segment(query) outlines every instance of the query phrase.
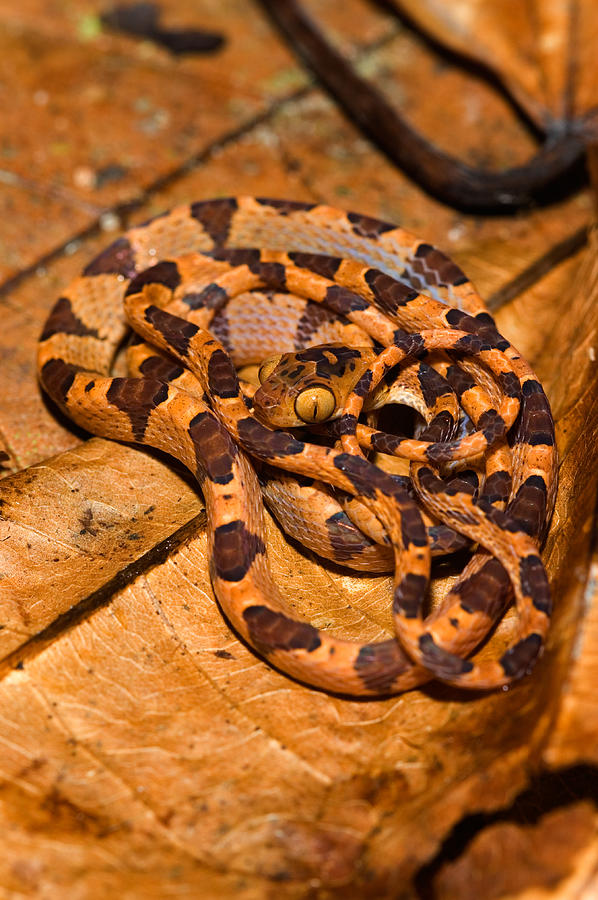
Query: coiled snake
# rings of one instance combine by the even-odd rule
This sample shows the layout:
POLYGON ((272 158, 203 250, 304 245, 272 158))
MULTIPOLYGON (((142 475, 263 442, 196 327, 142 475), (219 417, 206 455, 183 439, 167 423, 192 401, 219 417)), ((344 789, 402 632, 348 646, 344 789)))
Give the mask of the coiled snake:
POLYGON ((201 202, 178 208, 130 230, 92 261, 55 304, 39 341, 39 374, 44 388, 67 416, 96 435, 155 446, 180 460, 196 475, 204 495, 209 523, 210 570, 215 594, 234 629, 271 664, 313 686, 352 695, 375 696, 403 691, 434 677, 466 688, 504 686, 530 669, 544 642, 551 606, 548 582, 538 551, 553 508, 556 486, 554 428, 546 396, 530 367, 498 331, 471 283, 448 257, 403 230, 377 220, 320 205, 241 197, 201 202), (281 508, 284 527, 296 536, 305 530, 294 500, 284 503, 292 472, 295 493, 323 511, 305 542, 311 547, 327 532, 327 555, 360 568, 394 567, 393 615, 397 638, 369 644, 335 638, 291 614, 269 572, 260 487, 253 460, 263 481, 278 472, 264 493, 281 508), (423 615, 432 551, 471 542, 479 546, 437 611, 423 615), (394 391, 399 391, 427 420, 416 439, 381 432, 363 410, 394 391), (499 660, 469 658, 514 595, 518 616, 515 636, 499 660), (127 331, 129 321, 141 339, 130 348, 131 377, 110 377, 112 361, 127 331), (262 388, 242 390, 235 366, 279 353, 262 366, 262 388), (410 479, 371 462, 375 452, 408 459, 410 479), (306 441, 303 429, 312 422, 321 434, 306 441))

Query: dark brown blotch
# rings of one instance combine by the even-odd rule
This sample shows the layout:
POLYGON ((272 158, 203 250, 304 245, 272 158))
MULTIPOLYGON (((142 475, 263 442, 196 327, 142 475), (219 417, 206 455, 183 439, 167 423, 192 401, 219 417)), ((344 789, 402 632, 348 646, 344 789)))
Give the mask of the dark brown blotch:
POLYGON ((279 376, 287 380, 292 383, 296 381, 305 371, 305 366, 298 365, 291 368, 282 368, 279 372, 279 376))
POLYGON ((407 573, 395 589, 393 597, 393 613, 412 619, 419 616, 425 596, 428 581, 425 576, 412 573, 407 573))
POLYGON ((418 507, 410 502, 401 508, 401 532, 403 547, 406 549, 411 545, 422 547, 427 545, 427 533, 418 507))
POLYGON ((339 285, 332 285, 327 289, 324 300, 325 304, 331 309, 341 315, 348 316, 351 312, 363 311, 369 307, 369 303, 362 297, 346 288, 339 285))
POLYGON ((286 291, 286 268, 281 262, 265 261, 266 262, 258 261, 253 263, 249 264, 249 269, 261 279, 266 287, 278 291, 286 291))
POLYGON ((145 358, 139 368, 139 370, 145 377, 154 378, 168 384, 180 377, 185 372, 184 368, 173 361, 159 356, 153 356, 145 358))
POLYGON ((446 379, 460 401, 465 392, 476 386, 475 382, 470 375, 458 366, 452 365, 447 369, 446 375, 446 379))
POLYGON ((450 497, 453 497, 459 494, 463 494, 471 498, 475 497, 478 487, 478 482, 477 475, 473 472, 464 471, 446 481, 437 476, 433 471, 425 466, 422 466, 417 469, 417 479, 423 490, 432 495, 440 495, 444 494, 450 497))
POLYGON ((181 282, 181 276, 177 264, 170 260, 164 260, 151 267, 146 269, 134 277, 128 286, 126 291, 125 296, 130 296, 141 292, 145 286, 153 284, 159 284, 164 286, 172 291, 176 289, 181 282))
POLYGON ((502 656, 500 663, 507 677, 514 679, 521 677, 528 672, 529 668, 536 659, 542 646, 542 639, 539 634, 533 633, 519 642, 502 656))
POLYGON ((263 459, 267 460, 299 454, 305 450, 306 445, 285 432, 272 431, 261 424, 255 418, 248 416, 237 423, 239 438, 249 452, 263 459))
POLYGON ((229 353, 233 351, 233 343, 230 334, 230 325, 226 309, 224 309, 215 313, 209 327, 210 332, 216 339, 229 353))
POLYGON ((426 456, 428 461, 437 466, 443 463, 453 460, 455 448, 458 444, 458 442, 440 442, 438 443, 431 443, 426 449, 426 456))
POLYGON ((548 582, 545 569, 539 556, 531 554, 521 559, 519 566, 519 572, 522 590, 527 596, 531 597, 534 607, 547 615, 550 615, 552 607, 548 582))
POLYGON ((422 662, 428 668, 440 679, 450 679, 471 672, 474 665, 468 660, 463 659, 437 645, 430 633, 424 633, 419 640, 419 645, 422 656, 422 662))
POLYGON ((475 334, 466 334, 455 342, 453 346, 453 351, 469 355, 476 355, 482 352, 482 351, 491 349, 491 345, 485 342, 475 334))
POLYGON ((524 397, 529 397, 535 394, 544 394, 541 384, 537 380, 533 379, 525 380, 521 386, 521 390, 524 397))
POLYGON ((486 480, 483 489, 483 497, 492 504, 499 502, 505 502, 508 500, 512 483, 512 479, 510 473, 503 470, 493 472, 486 480))
POLYGON ((247 574, 257 555, 265 554, 265 547, 261 538, 249 531, 241 520, 235 520, 214 528, 213 539, 213 551, 211 565, 214 573, 220 580, 237 583, 242 580, 247 574))
POLYGON ((146 378, 141 379, 131 378, 113 378, 106 395, 106 399, 127 415, 130 421, 135 440, 142 442, 151 412, 168 398, 168 386, 157 380, 146 378))
POLYGON ((393 315, 399 308, 404 306, 420 295, 410 286, 374 268, 366 270, 365 279, 373 294, 378 308, 393 315))
MULTIPOLYGON (((404 438, 397 435, 390 434, 386 432, 375 432, 371 437, 371 443, 373 448, 379 452, 384 453, 393 454, 404 438)), ((355 426, 352 432, 347 433, 355 433, 355 426)))
POLYGON ((498 382, 504 394, 509 397, 520 398, 521 396, 521 384, 515 373, 510 371, 500 373, 497 377, 498 382))
POLYGON ((193 442, 196 458, 196 474, 201 484, 206 474, 211 481, 219 484, 228 484, 234 478, 233 465, 238 453, 238 448, 226 430, 216 418, 211 413, 206 411, 196 415, 189 424, 188 431, 193 442))
POLYGON ((426 404, 429 408, 433 407, 439 398, 451 393, 450 387, 446 380, 436 370, 424 363, 420 363, 417 374, 423 398, 426 404))
POLYGON ((528 436, 527 443, 532 446, 542 445, 547 446, 552 446, 555 444, 555 440, 553 431, 547 429, 542 431, 541 429, 535 430, 528 436))
MULTIPOLYGON (((334 377, 342 377, 348 372, 354 371, 354 364, 356 360, 360 359, 361 355, 360 351, 356 349, 344 346, 338 346, 324 345, 321 347, 312 348, 313 351, 312 360, 316 362, 316 373, 320 376, 325 378, 334 377)), ((310 350, 302 351, 301 358, 305 354, 309 353, 310 350)), ((299 354, 297 354, 297 359, 299 359, 299 354)))
POLYGON ((317 204, 298 201, 293 201, 281 199, 276 199, 260 197, 255 197, 256 202, 264 206, 268 206, 276 210, 282 215, 287 215, 293 212, 300 211, 309 211, 317 206, 317 204))
POLYGON ((414 272, 423 277, 427 284, 452 285, 456 286, 467 283, 468 279, 460 268, 446 255, 431 245, 422 242, 417 249, 412 263, 414 272))
POLYGON ((340 257, 336 257, 320 254, 316 254, 301 252, 292 252, 288 254, 290 260, 299 268, 306 269, 328 279, 333 280, 342 261, 340 257))
POLYGON ((61 297, 54 306, 44 326, 44 328, 40 337, 40 341, 44 341, 55 334, 60 333, 81 336, 90 336, 95 338, 99 337, 97 329, 88 327, 73 311, 70 299, 66 297, 61 297))
POLYGON ((322 360, 323 356, 323 348, 319 345, 314 347, 309 347, 301 350, 295 354, 294 358, 298 363, 313 362, 318 362, 322 360))
POLYGON ((145 318, 156 330, 160 332, 171 347, 183 356, 187 356, 191 339, 196 335, 199 330, 197 326, 165 311, 156 306, 150 305, 145 309, 145 318))
POLYGON ((458 330, 465 331, 472 333, 477 331, 475 321, 469 314, 462 310, 455 307, 452 307, 446 312, 445 317, 446 322, 453 328, 458 330))
POLYGON ((525 386, 531 382, 525 382, 524 387, 524 399, 522 406, 519 424, 517 431, 517 438, 526 442, 531 446, 540 445, 553 446, 555 442, 554 424, 547 398, 542 390, 525 395, 525 386))
MULTIPOLYGON (((302 349, 294 355, 294 360, 298 363, 315 363, 316 374, 323 376, 332 375, 343 376, 347 370, 354 371, 354 362, 361 357, 361 352, 356 349, 340 345, 329 344, 302 349)), ((294 377, 289 372, 285 372, 286 377, 294 377)))
POLYGON ((385 472, 377 466, 373 465, 364 458, 345 453, 337 453, 333 459, 334 466, 344 474, 351 483, 357 493, 361 493, 368 497, 374 497, 377 491, 392 497, 401 505, 401 510, 416 506, 405 487, 405 479, 400 476, 394 476, 385 472))
POLYGON ((82 274, 87 277, 103 274, 120 274, 130 279, 134 277, 136 273, 135 255, 128 238, 122 237, 115 241, 86 266, 82 274))
POLYGON ((537 537, 541 532, 544 526, 547 497, 546 485, 542 477, 538 475, 532 475, 527 478, 518 489, 515 497, 509 505, 509 513, 517 520, 522 530, 532 537, 537 537))
POLYGON ((447 489, 447 484, 440 478, 436 474, 433 470, 423 465, 417 467, 417 480, 424 491, 430 495, 444 494, 447 489))
POLYGON ((190 209, 191 216, 198 221, 216 246, 222 245, 226 243, 229 233, 231 221, 238 207, 238 203, 234 197, 198 202, 191 204, 190 209))
POLYGON ((456 477, 460 480, 468 484, 475 490, 479 489, 480 481, 480 475, 476 470, 472 469, 463 469, 456 477))
POLYGON ((389 640, 379 643, 362 645, 354 663, 353 667, 366 689, 373 693, 386 693, 391 691, 396 680, 410 668, 411 664, 404 654, 396 640, 389 640))
POLYGON ((506 425, 504 420, 496 410, 492 409, 488 409, 480 416, 477 423, 477 427, 483 434, 490 446, 500 437, 503 436, 506 430, 506 425))
POLYGON ((328 536, 335 558, 340 563, 351 559, 372 545, 371 541, 360 531, 342 510, 325 519, 328 536))
POLYGON ((367 397, 370 391, 373 378, 373 374, 371 370, 367 369, 360 377, 353 390, 353 391, 358 397, 363 398, 367 397))
POLYGON ((393 344, 403 351, 407 357, 419 357, 425 353, 425 341, 422 335, 418 333, 411 334, 401 329, 396 329, 393 334, 393 344))
POLYGON ((265 656, 274 651, 281 651, 304 650, 310 653, 321 647, 321 640, 318 630, 308 623, 295 620, 264 605, 256 605, 246 608, 243 612, 243 616, 248 628, 250 642, 265 656))
POLYGON ((220 309, 226 304, 229 298, 226 290, 216 283, 210 283, 200 291, 186 293, 180 300, 193 310, 202 308, 209 309, 220 309))
POLYGON ((479 479, 477 473, 472 470, 464 470, 448 480, 447 479, 445 491, 449 496, 461 493, 473 497, 475 496, 479 487, 479 479))
POLYGON ((430 543, 431 551, 434 555, 439 555, 452 553, 463 549, 469 547, 470 541, 467 537, 456 532, 448 526, 443 524, 428 527, 428 538, 430 543))
POLYGON ((40 373, 41 381, 49 395, 63 408, 65 407, 68 394, 79 368, 65 362, 62 359, 56 358, 47 361, 43 366, 40 373))
POLYGON ((304 311, 297 325, 294 344, 296 349, 301 349, 312 337, 317 330, 325 323, 331 322, 340 320, 338 315, 320 304, 309 301, 306 304, 304 311))
POLYGON ((396 226, 374 218, 356 213, 348 212, 347 217, 351 223, 354 233, 359 236, 371 239, 375 239, 384 233, 393 230, 396 226))
POLYGON ((505 602, 511 591, 511 586, 508 574, 504 568, 496 559, 492 558, 485 563, 479 571, 458 583, 453 590, 459 598, 461 607, 467 614, 482 613, 493 620, 502 612, 505 602))
POLYGON ((446 442, 452 438, 456 429, 457 423, 448 410, 441 410, 429 423, 420 434, 420 439, 433 442, 446 442))
POLYGON ((214 259, 227 262, 232 266, 238 266, 247 265, 248 267, 260 262, 261 257, 261 253, 259 249, 251 248, 231 248, 215 247, 206 254, 214 259))
POLYGON ((208 359, 207 374, 208 384, 210 392, 215 396, 225 399, 229 399, 239 396, 240 392, 240 387, 236 371, 229 356, 222 349, 215 349, 208 359))
MULTIPOLYGON (((502 351, 506 350, 510 345, 508 341, 501 335, 497 328, 494 320, 490 314, 486 312, 480 312, 473 319, 475 326, 473 330, 485 340, 489 341, 493 346, 502 351)), ((470 330, 468 327, 463 330, 470 330)))
POLYGON ((373 477, 374 472, 378 471, 382 474, 384 474, 374 466, 362 458, 345 453, 340 453, 334 456, 334 466, 344 474, 358 493, 362 493, 368 497, 374 497, 376 488, 373 477))
POLYGON ((354 435, 356 432, 357 422, 357 418, 355 415, 348 413, 344 413, 337 421, 335 432, 341 435, 354 435))

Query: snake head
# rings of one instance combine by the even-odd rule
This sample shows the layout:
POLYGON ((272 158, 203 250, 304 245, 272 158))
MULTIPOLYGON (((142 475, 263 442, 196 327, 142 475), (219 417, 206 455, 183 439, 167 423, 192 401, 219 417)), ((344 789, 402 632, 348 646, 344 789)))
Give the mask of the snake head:
POLYGON ((339 344, 326 344, 293 353, 287 353, 268 358, 261 366, 259 374, 261 385, 253 399, 255 415, 263 422, 271 427, 279 428, 300 427, 310 424, 326 422, 339 416, 347 396, 372 358, 372 351, 368 348, 352 348, 339 344))

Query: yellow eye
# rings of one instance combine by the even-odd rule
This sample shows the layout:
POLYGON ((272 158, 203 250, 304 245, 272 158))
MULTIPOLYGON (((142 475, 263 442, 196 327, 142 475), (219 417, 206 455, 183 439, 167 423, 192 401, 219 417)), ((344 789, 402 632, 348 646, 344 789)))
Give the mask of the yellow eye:
POLYGON ((319 385, 315 385, 306 389, 299 394, 295 401, 295 411, 298 417, 303 421, 309 423, 315 423, 322 422, 330 418, 334 412, 336 407, 336 401, 334 395, 330 389, 319 385))
POLYGON ((259 369, 258 376, 260 383, 263 383, 272 373, 281 360, 282 358, 282 354, 277 354, 266 359, 261 365, 259 369))

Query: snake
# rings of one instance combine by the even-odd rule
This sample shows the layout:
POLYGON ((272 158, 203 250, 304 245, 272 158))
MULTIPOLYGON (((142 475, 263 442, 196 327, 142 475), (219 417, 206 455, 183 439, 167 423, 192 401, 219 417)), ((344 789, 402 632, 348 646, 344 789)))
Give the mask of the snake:
POLYGON ((40 384, 61 411, 86 430, 102 437, 155 447, 178 459, 195 475, 206 503, 210 576, 217 601, 233 629, 270 665, 313 688, 349 696, 379 697, 403 692, 433 679, 472 691, 506 687, 530 670, 543 649, 553 604, 539 549, 549 526, 557 489, 555 433, 548 400, 531 367, 499 331, 475 288, 457 265, 441 251, 396 225, 320 204, 239 195, 182 205, 128 230, 95 257, 54 303, 37 345, 40 384), (329 557, 355 562, 366 548, 378 543, 394 573, 391 606, 396 637, 370 642, 338 638, 300 618, 276 585, 269 567, 261 486, 271 472, 278 473, 276 494, 292 481, 325 509, 319 519, 329 526, 329 557), (437 608, 426 610, 433 528, 474 544, 473 555, 437 608), (389 394, 396 374, 400 383, 419 384, 419 403, 425 423, 416 438, 387 432, 371 419, 377 397, 389 394), (495 660, 477 650, 513 599, 516 622, 508 645, 495 660), (242 360, 238 344, 252 341, 248 325, 235 326, 233 311, 248 311, 259 299, 274 315, 253 324, 261 331, 251 359, 242 360), (261 387, 247 391, 236 369, 239 361, 259 363, 262 359, 261 387), (111 375, 113 363, 132 326, 131 374, 111 375), (286 353, 277 353, 277 330, 287 319, 292 336, 286 353), (361 508, 367 534, 356 530, 342 503, 361 508), (387 460, 402 462, 409 475, 394 473, 387 460), (273 408, 288 417, 272 421, 273 408))

